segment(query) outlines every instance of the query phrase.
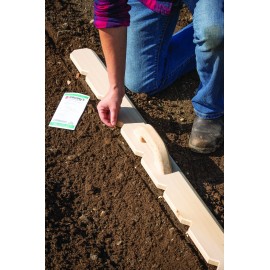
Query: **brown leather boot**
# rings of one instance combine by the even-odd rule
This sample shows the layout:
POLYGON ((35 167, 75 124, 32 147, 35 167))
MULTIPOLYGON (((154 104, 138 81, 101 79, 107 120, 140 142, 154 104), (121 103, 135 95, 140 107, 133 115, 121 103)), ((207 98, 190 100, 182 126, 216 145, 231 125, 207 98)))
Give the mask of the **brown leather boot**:
POLYGON ((215 152, 222 144, 224 139, 224 116, 214 119, 203 119, 197 116, 196 116, 194 120, 190 137, 189 142, 189 146, 192 151, 204 154, 215 152))

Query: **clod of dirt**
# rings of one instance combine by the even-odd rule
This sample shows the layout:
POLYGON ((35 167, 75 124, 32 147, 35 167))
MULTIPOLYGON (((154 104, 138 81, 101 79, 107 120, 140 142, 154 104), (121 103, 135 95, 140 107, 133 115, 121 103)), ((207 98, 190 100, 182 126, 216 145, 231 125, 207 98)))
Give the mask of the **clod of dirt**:
POLYGON ((94 261, 97 260, 98 256, 94 254, 90 254, 90 259, 94 261))
POLYGON ((95 112, 95 109, 93 105, 91 104, 88 105, 87 113, 89 113, 90 114, 95 112))
POLYGON ((106 213, 106 212, 102 210, 100 214, 100 217, 103 217, 106 213))
POLYGON ((104 144, 106 145, 111 144, 112 138, 107 137, 105 138, 104 139, 104 144))
POLYGON ((79 217, 79 220, 83 223, 87 224, 89 222, 87 217, 84 215, 83 215, 79 217))
POLYGON ((146 93, 141 93, 137 95, 139 96, 138 97, 142 100, 147 100, 148 96, 146 93))

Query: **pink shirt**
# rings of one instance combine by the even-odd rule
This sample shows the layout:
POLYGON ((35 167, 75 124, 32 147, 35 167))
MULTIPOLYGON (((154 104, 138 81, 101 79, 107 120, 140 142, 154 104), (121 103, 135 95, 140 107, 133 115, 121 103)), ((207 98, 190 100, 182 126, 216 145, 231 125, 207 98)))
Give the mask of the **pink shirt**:
MULTIPOLYGON (((131 7, 127 4, 127 0, 94 0, 94 24, 96 28, 107 28, 123 26, 128 26, 130 21, 129 11, 131 7)), ((164 15, 168 15, 170 14, 173 3, 176 0, 167 0, 163 1, 155 0, 140 0, 146 7, 156 12, 164 15)))

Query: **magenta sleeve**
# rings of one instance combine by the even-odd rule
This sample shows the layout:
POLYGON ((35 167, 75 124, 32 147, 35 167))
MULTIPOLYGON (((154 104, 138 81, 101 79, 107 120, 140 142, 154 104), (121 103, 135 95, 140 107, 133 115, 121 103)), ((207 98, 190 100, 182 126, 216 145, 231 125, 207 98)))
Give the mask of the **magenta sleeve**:
POLYGON ((95 0, 94 3, 94 23, 95 27, 99 29, 102 28, 109 28, 123 26, 128 26, 130 22, 130 18, 129 13, 130 7, 127 3, 127 0, 95 0))

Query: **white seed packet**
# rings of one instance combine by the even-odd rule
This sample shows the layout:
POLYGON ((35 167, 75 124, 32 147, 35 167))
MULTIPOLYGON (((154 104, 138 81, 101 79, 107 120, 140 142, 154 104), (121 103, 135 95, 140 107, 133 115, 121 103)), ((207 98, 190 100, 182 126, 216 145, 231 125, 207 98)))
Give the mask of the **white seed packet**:
POLYGON ((90 97, 86 95, 78 93, 73 92, 69 92, 64 94, 49 124, 50 127, 62 128, 64 129, 75 130, 77 124, 87 104, 90 97))

